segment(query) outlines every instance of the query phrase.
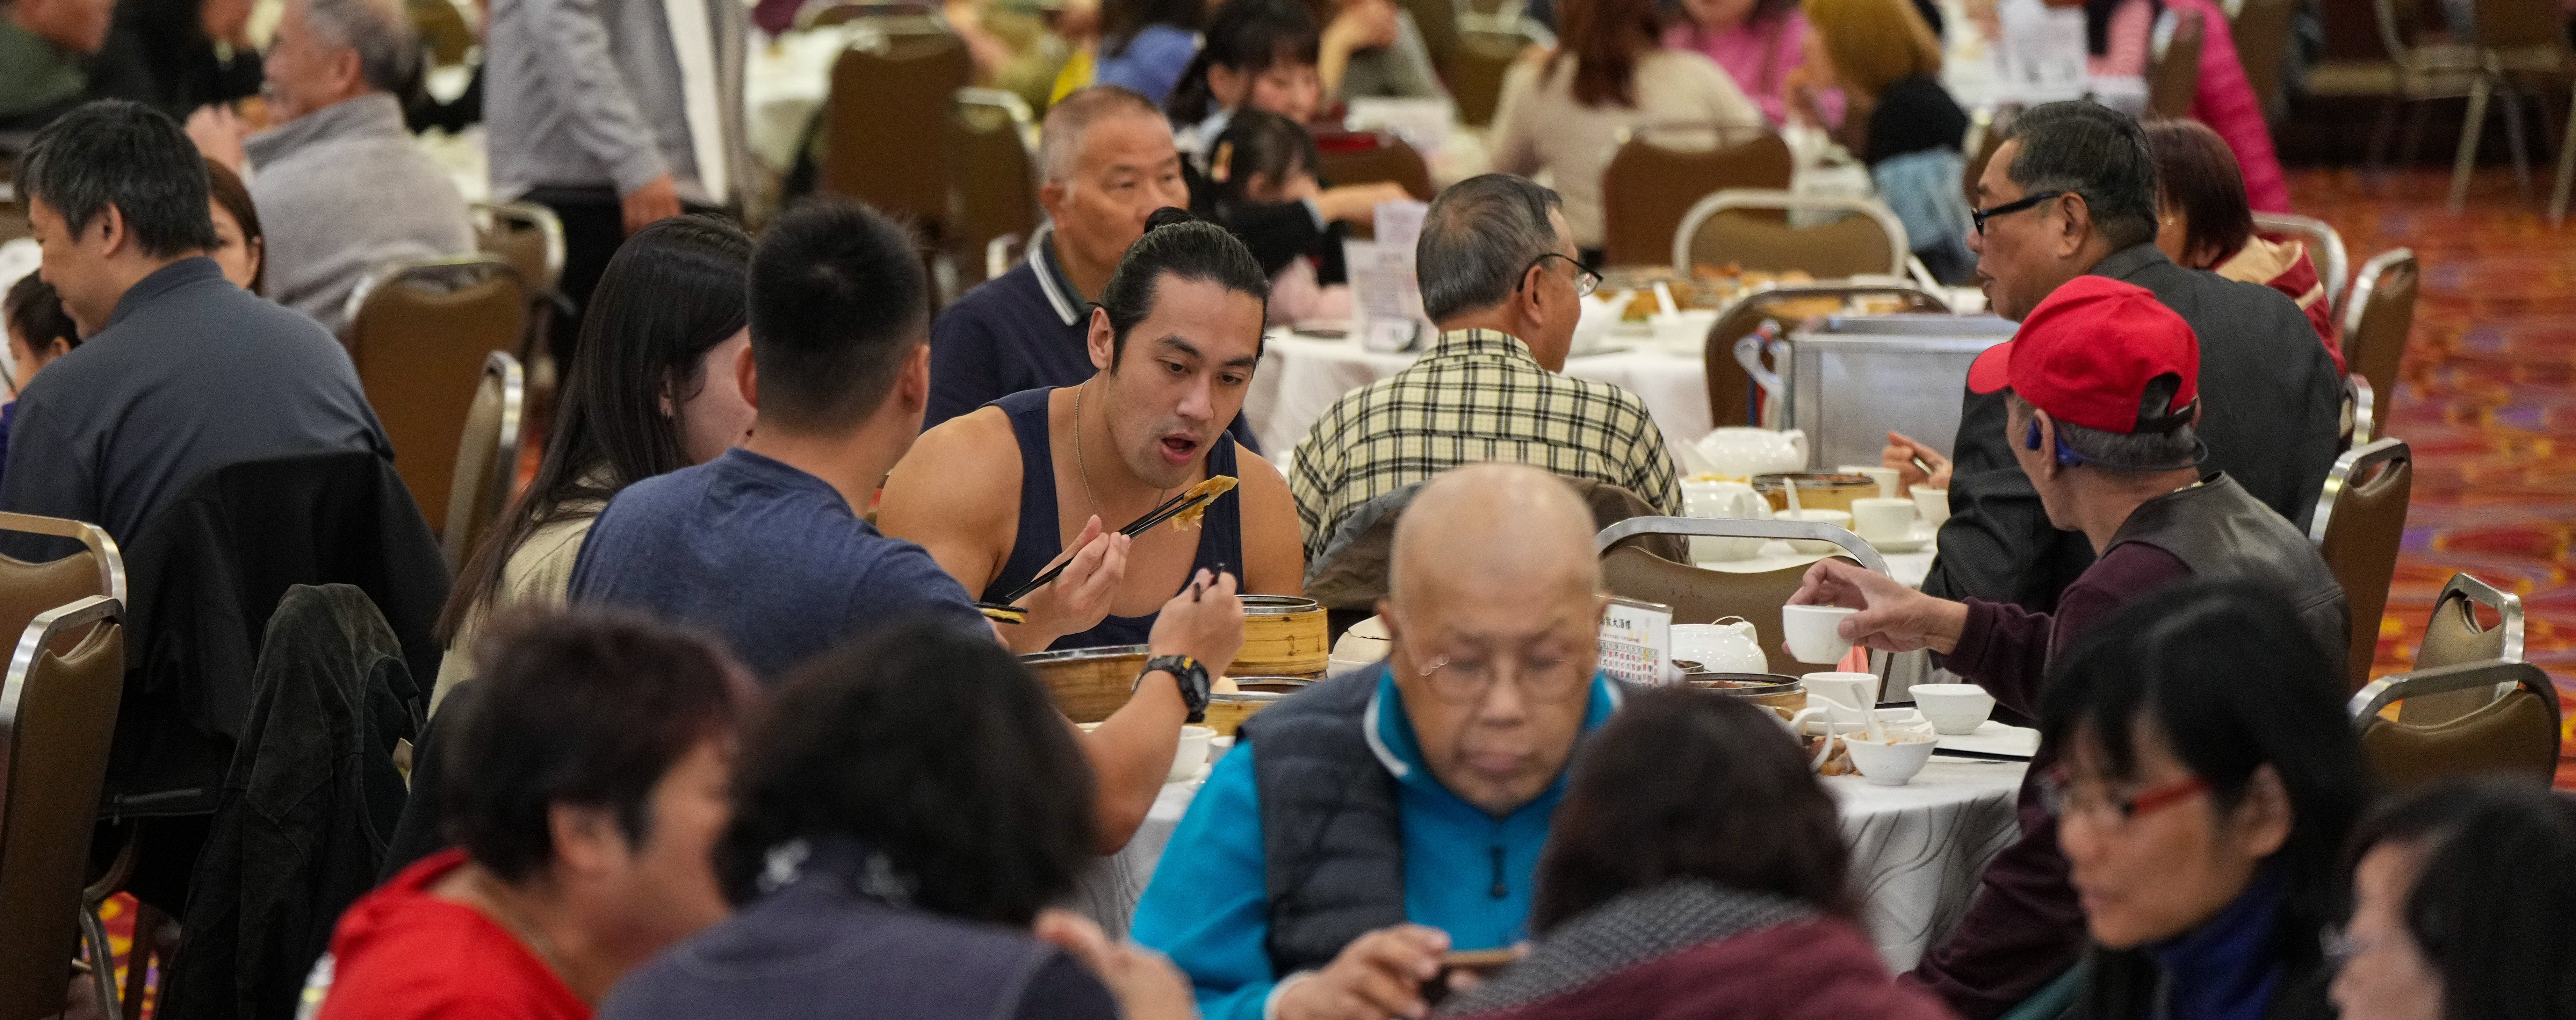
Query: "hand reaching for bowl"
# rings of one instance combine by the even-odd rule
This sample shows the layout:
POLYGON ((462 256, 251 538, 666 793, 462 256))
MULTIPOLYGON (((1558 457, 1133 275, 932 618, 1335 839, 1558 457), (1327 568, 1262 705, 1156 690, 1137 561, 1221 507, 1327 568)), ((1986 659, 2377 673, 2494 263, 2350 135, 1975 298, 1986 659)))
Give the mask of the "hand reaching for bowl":
POLYGON ((1838 633, 1845 639, 1881 651, 1902 652, 1928 648, 1946 655, 1954 650, 1967 618, 1964 604, 1924 595, 1885 575, 1835 558, 1817 561, 1803 577, 1800 589, 1788 600, 1791 605, 1832 605, 1860 610, 1838 624, 1838 633))
POLYGON ((1898 432, 1891 431, 1887 433, 1888 443, 1882 450, 1882 466, 1897 470, 1899 474, 1899 494, 1918 486, 1947 491, 1952 477, 1952 464, 1949 458, 1913 439, 1898 432), (1928 473, 1915 463, 1918 459, 1932 468, 1928 473))

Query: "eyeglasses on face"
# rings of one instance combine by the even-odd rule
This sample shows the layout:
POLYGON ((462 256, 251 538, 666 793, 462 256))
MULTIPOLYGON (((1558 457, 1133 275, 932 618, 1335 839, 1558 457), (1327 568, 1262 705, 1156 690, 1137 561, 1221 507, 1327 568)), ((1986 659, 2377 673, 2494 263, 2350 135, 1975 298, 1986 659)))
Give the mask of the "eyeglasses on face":
POLYGON ((1516 292, 1525 285, 1528 271, 1542 265, 1550 258, 1562 259, 1575 270, 1574 283, 1578 297, 1588 297, 1594 293, 1602 280, 1601 275, 1586 268, 1576 259, 1557 252, 1547 252, 1539 255, 1526 265, 1519 275, 1524 282, 1515 288, 1516 292))
POLYGON ((2110 793, 2097 785, 2075 783, 2061 770, 2052 770, 2041 778, 2038 788, 2044 806, 2051 816, 2063 820, 2079 814, 2098 823, 2115 826, 2158 812, 2213 789, 2207 781, 2195 776, 2135 791, 2124 796, 2110 793))
POLYGON ((1418 675, 1426 681, 1432 694, 1441 701, 1459 705, 1481 704, 1496 684, 1508 675, 1518 685, 1523 696, 1536 703, 1560 704, 1589 689, 1590 675, 1580 669, 1573 658, 1551 656, 1525 657, 1439 654, 1417 665, 1418 675), (1513 659, 1507 671, 1502 660, 1513 659))
POLYGON ((2052 190, 2034 193, 2017 200, 1988 208, 1970 211, 1976 232, 1981 236, 1985 234, 1987 221, 1991 218, 2021 211, 2035 207, 2046 201, 2060 197, 2068 193, 2062 190, 2052 190))

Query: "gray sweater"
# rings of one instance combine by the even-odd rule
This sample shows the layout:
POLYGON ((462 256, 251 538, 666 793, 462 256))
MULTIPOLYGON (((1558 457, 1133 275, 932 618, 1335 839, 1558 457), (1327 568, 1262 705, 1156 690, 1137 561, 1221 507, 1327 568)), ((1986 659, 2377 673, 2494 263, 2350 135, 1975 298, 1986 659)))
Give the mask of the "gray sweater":
POLYGON ((346 299, 363 277, 391 260, 472 252, 476 242, 465 202, 449 177, 414 146, 394 97, 377 91, 328 106, 247 139, 245 147, 256 172, 248 184, 265 233, 268 296, 310 316, 336 335, 344 328, 346 299))

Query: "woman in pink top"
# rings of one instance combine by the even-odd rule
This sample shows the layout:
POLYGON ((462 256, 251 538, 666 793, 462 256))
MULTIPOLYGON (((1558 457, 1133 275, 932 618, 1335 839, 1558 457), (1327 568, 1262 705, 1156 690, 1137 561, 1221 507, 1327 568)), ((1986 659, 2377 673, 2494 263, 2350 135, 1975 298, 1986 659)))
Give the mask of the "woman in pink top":
POLYGON ((2087 4, 2088 40, 2093 52, 2090 72, 2097 76, 2144 76, 2150 63, 2150 40, 2163 8, 2199 15, 2203 32, 2200 72, 2190 117, 2209 126, 2224 139, 2242 169, 2251 209, 2260 212, 2291 212, 2286 185, 2263 111, 2239 60, 2228 20, 2218 5, 2208 0, 2094 0, 2087 4))
MULTIPOLYGON (((1684 16, 1664 33, 1663 46, 1702 53, 1723 68, 1747 97, 1755 101, 1767 121, 1775 127, 1786 121, 1785 87, 1803 60, 1803 41, 1809 29, 1796 0, 1680 0, 1684 16)), ((1838 122, 1842 111, 1839 92, 1820 104, 1829 122, 1838 122)))

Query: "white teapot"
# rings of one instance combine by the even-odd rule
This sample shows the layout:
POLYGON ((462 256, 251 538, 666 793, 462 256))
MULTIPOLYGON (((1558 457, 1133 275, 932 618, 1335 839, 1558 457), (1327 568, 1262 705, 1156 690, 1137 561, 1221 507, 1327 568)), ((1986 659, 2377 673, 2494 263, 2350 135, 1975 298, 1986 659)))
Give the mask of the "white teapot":
MULTIPOLYGON (((1774 518, 1769 502, 1748 484, 1740 481, 1693 480, 1682 483, 1686 516, 1709 519, 1768 520, 1774 518)), ((1690 539, 1691 554, 1694 561, 1742 560, 1756 555, 1765 540, 1757 538, 1695 536, 1690 539)))
POLYGON ((1760 647, 1755 625, 1738 617, 1729 617, 1712 624, 1675 624, 1670 629, 1673 658, 1700 663, 1706 671, 1726 673, 1766 673, 1770 671, 1767 658, 1760 647))
POLYGON ((1807 439, 1803 431, 1794 429, 1778 431, 1739 426, 1719 427, 1695 444, 1695 451, 1721 476, 1743 481, 1762 474, 1804 471, 1809 459, 1807 439))

